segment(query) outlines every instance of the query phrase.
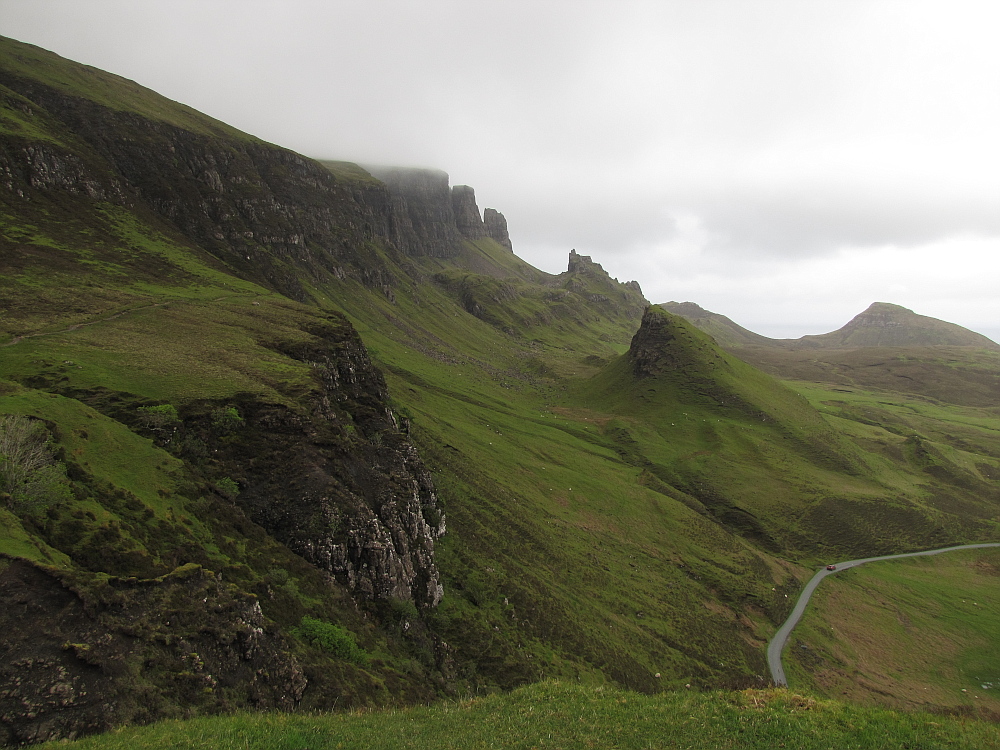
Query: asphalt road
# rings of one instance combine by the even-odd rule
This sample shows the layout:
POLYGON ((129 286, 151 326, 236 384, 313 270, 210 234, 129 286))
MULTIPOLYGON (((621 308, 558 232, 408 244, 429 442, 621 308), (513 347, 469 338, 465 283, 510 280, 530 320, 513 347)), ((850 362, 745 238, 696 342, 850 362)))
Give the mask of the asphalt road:
POLYGON ((860 559, 836 563, 836 570, 820 569, 808 582, 801 593, 790 615, 771 640, 767 649, 767 658, 773 684, 779 686, 788 686, 781 661, 781 654, 793 629, 802 616, 812 594, 823 579, 828 576, 856 566, 872 562, 910 557, 934 555, 946 552, 961 550, 994 547, 1000 547, 1000 543, 983 543, 981 544, 962 545, 926 551, 860 559))

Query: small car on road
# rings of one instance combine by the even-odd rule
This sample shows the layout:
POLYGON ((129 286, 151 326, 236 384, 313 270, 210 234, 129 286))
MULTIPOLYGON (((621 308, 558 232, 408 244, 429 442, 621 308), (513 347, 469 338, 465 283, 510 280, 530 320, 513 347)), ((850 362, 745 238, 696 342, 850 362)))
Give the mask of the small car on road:
POLYGON ((837 566, 834 564, 830 564, 826 566, 826 570, 833 571, 837 569, 837 566))

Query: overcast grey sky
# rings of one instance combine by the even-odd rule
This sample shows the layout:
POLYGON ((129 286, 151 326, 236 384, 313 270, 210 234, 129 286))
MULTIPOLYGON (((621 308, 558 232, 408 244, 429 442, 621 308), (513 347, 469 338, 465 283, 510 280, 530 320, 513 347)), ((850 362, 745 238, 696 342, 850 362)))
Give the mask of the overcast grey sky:
POLYGON ((1000 338, 1000 4, 983 0, 622 0, 612 1, 297 0, 0 0, 0 33, 126 77, 271 142, 313 157, 441 168, 458 184, 473 185, 481 208, 492 207, 506 214, 516 254, 552 274, 564 271, 570 248, 588 255, 622 281, 637 279, 651 302, 694 301, 762 334, 791 337, 834 330, 875 301, 891 302, 1000 338))

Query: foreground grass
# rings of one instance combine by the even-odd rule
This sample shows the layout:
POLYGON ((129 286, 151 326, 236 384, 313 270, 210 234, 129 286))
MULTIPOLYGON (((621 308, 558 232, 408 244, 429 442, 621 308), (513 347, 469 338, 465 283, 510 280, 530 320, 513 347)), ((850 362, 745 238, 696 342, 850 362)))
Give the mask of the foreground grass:
POLYGON ((51 743, 40 747, 112 748, 265 748, 272 750, 312 748, 496 748, 733 748, 853 748, 859 750, 899 748, 983 748, 1000 746, 1000 727, 994 724, 859 707, 809 698, 780 689, 708 693, 677 692, 650 696, 607 688, 589 688, 547 681, 508 694, 401 710, 327 715, 251 714, 164 722, 144 728, 131 728, 70 743, 51 743))

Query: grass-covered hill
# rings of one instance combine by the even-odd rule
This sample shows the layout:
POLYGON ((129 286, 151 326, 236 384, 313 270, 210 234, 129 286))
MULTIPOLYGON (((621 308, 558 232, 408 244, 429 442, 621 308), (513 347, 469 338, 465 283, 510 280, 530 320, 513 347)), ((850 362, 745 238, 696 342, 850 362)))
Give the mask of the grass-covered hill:
POLYGON ((749 331, 725 316, 707 310, 692 302, 669 302, 662 306, 669 311, 685 318, 714 337, 721 346, 732 349, 764 347, 786 350, 805 350, 817 355, 816 350, 836 350, 866 348, 925 347, 941 346, 964 347, 1000 351, 1000 345, 985 336, 952 323, 921 315, 899 305, 876 302, 839 329, 825 334, 803 336, 798 339, 772 339, 749 331))
POLYGON ((824 384, 841 392, 857 389, 903 393, 939 402, 972 407, 990 407, 996 405, 1000 392, 1000 345, 982 335, 959 326, 915 313, 898 305, 875 303, 840 329, 826 334, 804 336, 799 339, 771 339, 748 331, 724 316, 706 310, 695 304, 670 302, 663 306, 712 336, 721 347, 771 374, 783 379, 824 384))
POLYGON ((988 409, 776 379, 723 351, 699 329, 647 302, 635 282, 619 283, 589 257, 570 252, 566 273, 534 270, 506 246, 494 211, 487 228, 469 188, 451 188, 441 173, 397 170, 384 182, 356 164, 314 161, 248 136, 121 79, 5 38, 0 53, 0 586, 7 605, 0 614, 0 742, 29 742, 101 731, 116 725, 237 710, 322 709, 412 703, 558 678, 655 692, 767 686, 764 647, 812 566, 832 556, 896 551, 997 537, 998 416, 988 409))

